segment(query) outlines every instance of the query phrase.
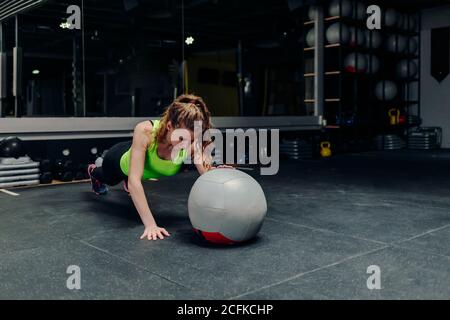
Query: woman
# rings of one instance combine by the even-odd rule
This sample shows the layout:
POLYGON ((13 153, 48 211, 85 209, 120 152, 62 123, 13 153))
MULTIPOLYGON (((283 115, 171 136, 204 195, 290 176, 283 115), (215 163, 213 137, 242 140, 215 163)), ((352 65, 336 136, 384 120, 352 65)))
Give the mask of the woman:
MULTIPOLYGON (((154 179, 163 176, 173 176, 179 171, 188 154, 187 149, 181 149, 173 160, 172 153, 175 146, 179 144, 181 140, 172 141, 172 134, 175 129, 188 129, 192 140, 186 142, 193 150, 194 140, 194 121, 201 121, 203 132, 211 128, 210 113, 202 98, 192 95, 181 95, 166 109, 160 121, 145 121, 138 124, 135 128, 132 142, 120 143, 112 147, 105 156, 101 167, 97 167, 93 164, 89 166, 88 171, 92 185, 92 190, 98 195, 105 195, 108 190, 106 185, 114 186, 123 181, 125 190, 129 193, 145 227, 141 239, 155 240, 162 239, 170 234, 165 229, 158 226, 149 207, 144 191, 142 180, 154 179)), ((194 163, 200 175, 212 169, 209 159, 204 159, 199 151, 191 153, 198 157, 194 163)), ((203 144, 203 148, 207 145, 203 144)))

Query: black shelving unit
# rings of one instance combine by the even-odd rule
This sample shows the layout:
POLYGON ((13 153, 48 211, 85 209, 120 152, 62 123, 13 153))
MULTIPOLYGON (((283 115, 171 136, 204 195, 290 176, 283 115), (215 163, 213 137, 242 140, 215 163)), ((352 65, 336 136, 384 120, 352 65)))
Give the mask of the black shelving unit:
MULTIPOLYGON (((317 9, 323 13, 322 20, 311 21, 308 17, 304 17, 305 37, 309 27, 314 27, 318 30, 317 23, 322 25, 322 44, 317 44, 313 47, 304 46, 304 66, 311 57, 317 59, 315 52, 319 45, 323 45, 323 61, 314 61, 323 64, 323 73, 305 71, 304 78, 305 84, 311 77, 324 83, 323 96, 309 99, 306 95, 304 101, 305 107, 319 99, 323 101, 323 116, 326 121, 324 128, 327 136, 333 136, 338 145, 344 146, 341 151, 345 151, 349 141, 365 139, 362 143, 369 149, 372 144, 372 139, 377 135, 395 134, 407 137, 412 127, 418 124, 407 124, 410 115, 414 115, 420 118, 420 14, 412 12, 408 12, 394 7, 403 17, 407 17, 407 22, 400 26, 389 27, 383 24, 381 30, 367 31, 366 20, 359 20, 357 10, 352 10, 352 16, 342 16, 342 0, 338 16, 328 16, 328 7, 321 7, 317 9), (345 70, 345 58, 350 54, 355 54, 355 69, 359 70, 357 55, 376 56, 380 63, 380 70, 374 74, 361 73, 357 72, 351 73, 345 70), (373 32, 378 32, 382 38, 381 46, 377 49, 370 46, 353 46, 342 41, 344 26, 349 29, 355 29, 355 43, 360 42, 358 29, 370 34, 370 38, 365 41, 372 43, 373 32), (375 87, 377 83, 384 80, 393 81, 397 84, 397 96, 389 101, 379 101, 374 94, 375 87), (417 75, 410 80, 409 61, 407 64, 408 78, 400 79, 395 72, 398 63, 403 60, 410 61, 416 61, 417 69, 417 75), (406 38, 406 52, 399 52, 397 40, 395 52, 391 52, 385 49, 386 40, 390 35, 394 35, 406 38), (325 36, 327 28, 334 23, 339 23, 339 43, 328 43, 325 36), (398 109, 406 120, 406 124, 390 125, 388 111, 393 108, 398 109), (412 36, 416 39, 418 46, 417 52, 413 53, 409 51, 409 40, 412 36), (415 30, 411 29, 412 18, 417 21, 415 30), (418 94, 412 98, 410 94, 416 90, 418 94)), ((358 2, 370 5, 371 3, 364 1, 349 0, 354 8, 358 2)), ((365 68, 372 68, 372 57, 365 68)))

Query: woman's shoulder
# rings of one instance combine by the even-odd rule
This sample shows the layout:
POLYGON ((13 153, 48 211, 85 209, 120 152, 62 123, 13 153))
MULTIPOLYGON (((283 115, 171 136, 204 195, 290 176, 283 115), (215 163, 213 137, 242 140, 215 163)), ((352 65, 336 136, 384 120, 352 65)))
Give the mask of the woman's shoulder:
POLYGON ((150 134, 154 131, 153 130, 159 121, 146 120, 139 123, 135 126, 135 132, 139 132, 143 133, 150 134))

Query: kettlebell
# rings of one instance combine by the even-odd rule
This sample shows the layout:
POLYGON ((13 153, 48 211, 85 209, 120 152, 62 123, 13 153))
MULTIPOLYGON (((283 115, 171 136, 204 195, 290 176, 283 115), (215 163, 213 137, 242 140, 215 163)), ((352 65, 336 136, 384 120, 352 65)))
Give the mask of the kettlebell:
POLYGON ((332 156, 331 145, 331 143, 327 141, 325 141, 320 144, 321 149, 320 153, 323 158, 327 158, 332 156))
POLYGON ((393 125, 398 125, 400 121, 400 111, 397 109, 394 108, 389 110, 390 124, 393 125))

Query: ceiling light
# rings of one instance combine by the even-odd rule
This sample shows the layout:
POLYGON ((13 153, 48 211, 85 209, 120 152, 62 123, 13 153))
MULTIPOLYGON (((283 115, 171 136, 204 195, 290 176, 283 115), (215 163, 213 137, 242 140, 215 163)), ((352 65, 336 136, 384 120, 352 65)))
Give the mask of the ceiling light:
POLYGON ((195 41, 193 37, 192 36, 188 36, 190 37, 187 37, 185 43, 188 45, 192 45, 194 42, 195 41))
POLYGON ((70 29, 71 25, 71 24, 67 22, 63 22, 60 24, 60 28, 65 29, 70 29))

